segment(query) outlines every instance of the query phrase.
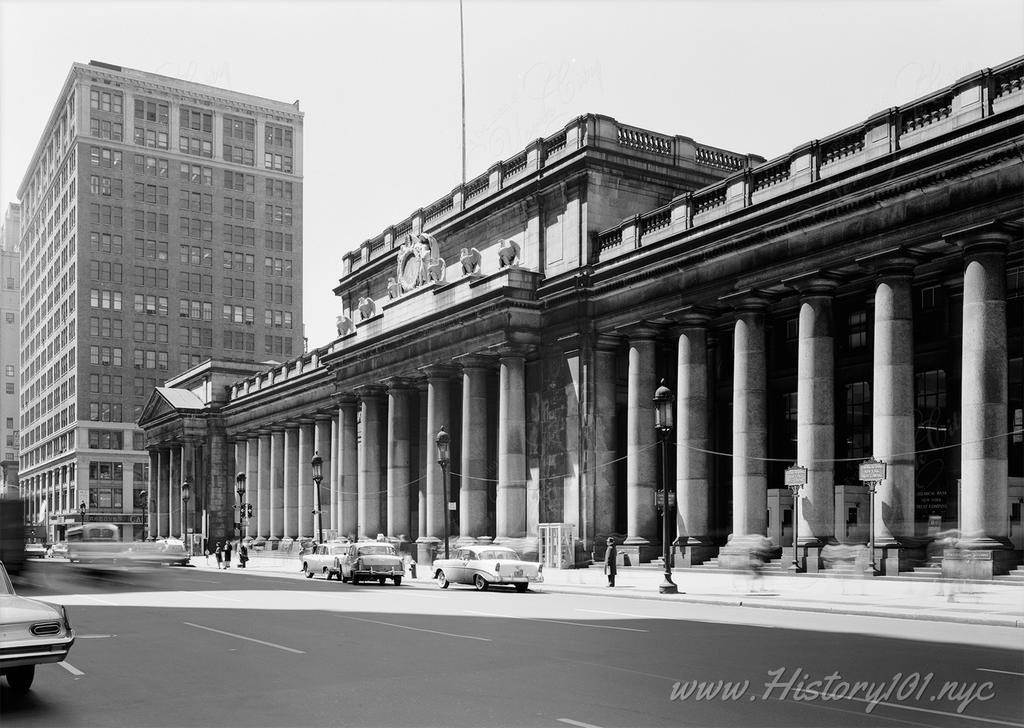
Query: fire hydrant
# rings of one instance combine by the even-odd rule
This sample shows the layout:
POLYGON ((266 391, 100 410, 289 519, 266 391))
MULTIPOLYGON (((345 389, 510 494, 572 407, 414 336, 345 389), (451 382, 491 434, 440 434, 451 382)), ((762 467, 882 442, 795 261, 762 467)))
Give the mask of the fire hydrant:
POLYGON ((417 573, 416 569, 417 565, 415 560, 410 559, 409 565, 410 579, 417 579, 417 573))

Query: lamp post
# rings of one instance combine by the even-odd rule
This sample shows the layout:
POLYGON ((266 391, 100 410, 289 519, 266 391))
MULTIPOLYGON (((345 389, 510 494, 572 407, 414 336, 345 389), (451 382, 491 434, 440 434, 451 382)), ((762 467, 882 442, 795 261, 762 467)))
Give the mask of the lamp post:
POLYGON ((792 564, 790 568, 796 572, 801 569, 799 560, 798 543, 799 513, 799 493, 801 489, 807 482, 807 468, 794 464, 785 470, 785 484, 792 493, 793 501, 793 548, 794 552, 792 564))
POLYGON ((181 513, 181 539, 183 543, 187 543, 187 534, 186 530, 187 522, 187 505, 191 495, 191 486, 189 480, 187 479, 182 482, 181 491, 182 508, 181 513))
POLYGON ((315 485, 316 499, 316 507, 313 513, 317 517, 318 543, 323 544, 322 514, 320 488, 322 480, 322 465, 323 461, 316 450, 311 462, 312 468, 312 477, 315 485))
POLYGON ((81 522, 83 526, 84 526, 87 507, 86 502, 82 501, 79 506, 79 511, 81 518, 81 522))
POLYGON ((442 482, 444 506, 443 523, 444 558, 449 559, 449 536, 448 487, 448 466, 450 462, 450 436, 446 430, 446 426, 442 426, 436 437, 437 461, 442 470, 442 482))
POLYGON ((664 569, 664 580, 659 586, 659 592, 663 594, 678 594, 678 588, 672 579, 671 571, 669 529, 669 515, 671 504, 669 494, 668 455, 668 441, 674 425, 673 412, 674 397, 663 381, 656 391, 653 400, 655 408, 655 428, 660 435, 662 444, 662 489, 660 495, 660 502, 662 510, 662 537, 664 569))
POLYGON ((244 501, 246 490, 246 483, 247 477, 245 472, 239 472, 236 476, 236 491, 238 495, 238 520, 239 542, 244 538, 244 525, 246 517, 246 504, 244 501))
POLYGON ((867 488, 869 493, 869 543, 870 565, 872 575, 877 574, 877 570, 875 554, 874 507, 877 486, 886 479, 886 462, 870 458, 861 463, 858 468, 859 478, 867 488))

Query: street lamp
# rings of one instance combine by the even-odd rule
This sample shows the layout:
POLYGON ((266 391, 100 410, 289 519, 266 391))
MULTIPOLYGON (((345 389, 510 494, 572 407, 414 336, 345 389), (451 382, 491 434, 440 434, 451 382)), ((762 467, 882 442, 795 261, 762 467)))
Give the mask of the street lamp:
POLYGON ((181 517, 181 539, 183 543, 187 542, 186 528, 187 524, 187 504, 190 499, 191 493, 191 486, 189 480, 185 479, 181 486, 181 498, 182 502, 181 517))
POLYGON ((799 557, 798 535, 799 531, 799 492, 807 482, 807 468, 795 464, 785 469, 785 484, 792 493, 793 503, 793 562, 790 568, 795 572, 799 572, 801 568, 799 557))
POLYGON ((450 462, 450 436, 447 432, 445 426, 442 426, 436 437, 437 461, 442 470, 442 481, 444 505, 443 530, 444 546, 444 558, 449 559, 448 496, 448 466, 450 462))
POLYGON ((867 488, 869 493, 869 542, 870 568, 873 575, 878 571, 876 563, 875 550, 874 507, 877 487, 886 479, 887 464, 872 457, 860 463, 858 470, 859 478, 867 488))
POLYGON ((661 436, 662 446, 662 488, 660 500, 662 511, 662 544, 664 567, 664 580, 659 586, 659 592, 663 594, 678 594, 678 586, 672 581, 670 555, 669 524, 670 500, 669 495, 668 456, 668 441, 674 425, 673 412, 674 397, 663 381, 656 391, 653 400, 655 408, 655 428, 661 436))
POLYGON ((86 502, 82 501, 79 507, 79 511, 81 518, 81 522, 83 526, 84 526, 87 507, 86 502))
POLYGON ((312 477, 315 485, 316 497, 316 508, 313 512, 317 517, 318 539, 318 543, 323 544, 322 514, 320 490, 322 479, 322 468, 323 460, 316 450, 311 462, 312 468, 312 477))
POLYGON ((239 502, 238 507, 238 522, 239 542, 244 538, 244 530, 243 525, 246 518, 246 505, 244 498, 246 491, 246 483, 247 477, 245 472, 238 472, 236 476, 236 491, 238 495, 239 502))

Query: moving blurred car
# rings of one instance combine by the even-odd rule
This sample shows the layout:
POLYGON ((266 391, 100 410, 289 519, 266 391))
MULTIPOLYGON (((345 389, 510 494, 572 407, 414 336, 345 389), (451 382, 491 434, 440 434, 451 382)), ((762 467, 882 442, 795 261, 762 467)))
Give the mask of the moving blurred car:
POLYGON ((0 563, 0 670, 12 690, 22 694, 27 693, 33 683, 36 664, 60 662, 66 658, 75 638, 65 608, 16 595, 12 584, 4 567, 0 563))
POLYGON ((341 563, 341 581, 350 581, 354 585, 363 580, 377 580, 379 584, 384 584, 389 577, 396 586, 400 585, 404 574, 404 561, 397 553, 394 546, 386 542, 374 541, 350 544, 341 563))
POLYGON ((447 588, 451 583, 472 584, 477 590, 484 591, 492 585, 512 585, 518 593, 527 591, 531 583, 538 583, 543 581, 539 563, 523 561, 517 552, 509 548, 491 545, 471 545, 458 548, 453 558, 436 560, 433 565, 434 577, 441 589, 447 588))
POLYGON ((311 578, 316 574, 321 574, 329 581, 332 577, 342 580, 342 564, 349 550, 349 542, 336 541, 318 545, 310 552, 299 555, 303 559, 302 570, 307 578, 311 578))
POLYGON ((51 548, 50 555, 53 558, 68 558, 68 546, 66 542, 61 541, 53 544, 51 548))
POLYGON ((151 565, 186 566, 190 558, 182 541, 168 538, 149 542, 138 541, 125 545, 126 549, 122 561, 138 566, 151 565))

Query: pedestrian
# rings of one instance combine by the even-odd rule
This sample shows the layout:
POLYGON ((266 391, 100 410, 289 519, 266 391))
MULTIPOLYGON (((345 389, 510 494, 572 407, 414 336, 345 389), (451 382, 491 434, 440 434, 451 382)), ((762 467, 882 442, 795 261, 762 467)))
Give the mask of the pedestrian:
POLYGON ((607 575, 608 581, 607 587, 615 587, 615 578, 617 571, 617 550, 614 538, 610 537, 607 540, 607 546, 604 559, 604 573, 607 575))
POLYGON ((232 545, 230 541, 226 541, 224 548, 224 568, 226 569, 230 568, 232 555, 232 545))
POLYGON ((222 569, 224 551, 223 546, 223 542, 218 541, 216 545, 215 551, 215 555, 218 569, 222 569))
POLYGON ((246 568, 246 563, 248 560, 248 549, 244 543, 240 543, 239 550, 239 568, 246 568))

